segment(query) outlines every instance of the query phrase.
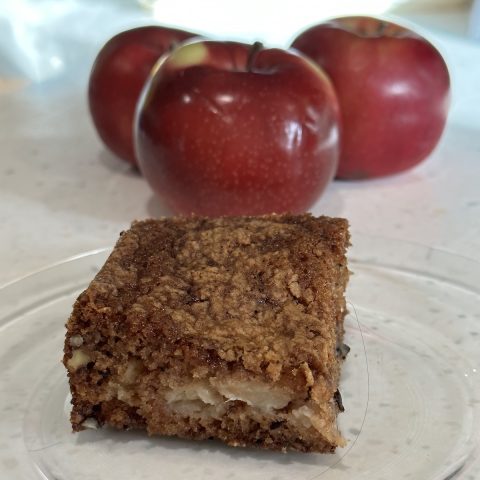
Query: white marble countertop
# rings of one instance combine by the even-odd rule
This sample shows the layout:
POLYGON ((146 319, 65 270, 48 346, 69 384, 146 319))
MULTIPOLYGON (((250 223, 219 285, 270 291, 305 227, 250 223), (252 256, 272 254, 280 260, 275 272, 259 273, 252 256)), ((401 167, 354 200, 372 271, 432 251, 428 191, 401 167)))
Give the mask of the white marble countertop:
MULTIPOLYGON (((66 55, 59 65, 54 49, 50 59, 53 70, 59 69, 58 75, 38 70, 37 80, 22 74, 23 65, 12 66, 0 53, 0 262, 0 285, 64 258, 100 247, 113 245, 120 231, 128 226, 132 219, 167 214, 142 177, 105 150, 96 135, 87 110, 85 91, 90 67, 95 54, 106 38, 123 26, 133 25, 146 12, 130 6, 129 21, 94 22, 91 17, 78 15, 61 53, 66 55)), ((447 250, 480 261, 480 89, 480 42, 474 43, 461 35, 451 34, 423 21, 423 25, 445 54, 453 79, 452 106, 447 128, 440 144, 430 158, 419 167, 398 176, 372 181, 332 183, 323 197, 311 210, 316 214, 343 216, 349 219, 354 231, 411 241, 447 250)), ((244 34, 247 40, 256 33, 244 34)))

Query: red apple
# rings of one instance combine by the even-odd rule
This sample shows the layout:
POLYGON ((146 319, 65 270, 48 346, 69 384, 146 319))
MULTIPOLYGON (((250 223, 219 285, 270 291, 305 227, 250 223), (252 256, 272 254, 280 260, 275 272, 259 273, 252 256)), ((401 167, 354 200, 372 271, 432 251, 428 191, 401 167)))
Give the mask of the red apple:
POLYGON ((414 166, 426 158, 438 143, 445 125, 449 103, 450 80, 447 67, 438 50, 424 38, 407 29, 387 21, 366 17, 346 17, 336 19, 313 27, 298 36, 291 46, 307 55, 325 69, 334 84, 340 104, 342 117, 342 135, 340 160, 337 178, 349 179, 376 177, 397 173, 414 166))
POLYGON ((175 212, 211 215, 256 214, 275 212, 302 212, 309 208, 321 194, 334 175, 338 161, 339 110, 334 90, 326 75, 312 62, 299 54, 278 49, 263 49, 260 44, 250 45, 231 42, 204 41, 185 44, 176 49, 155 67, 151 81, 146 85, 139 107, 136 141, 140 169, 153 188, 175 212))
POLYGON ((148 26, 125 31, 115 36, 107 42, 98 55, 94 64, 90 77, 88 93, 90 110, 95 126, 103 142, 119 157, 135 165, 136 163, 132 138, 132 130, 135 107, 142 88, 153 66, 160 56, 171 49, 178 43, 196 35, 192 33, 159 26, 148 26))

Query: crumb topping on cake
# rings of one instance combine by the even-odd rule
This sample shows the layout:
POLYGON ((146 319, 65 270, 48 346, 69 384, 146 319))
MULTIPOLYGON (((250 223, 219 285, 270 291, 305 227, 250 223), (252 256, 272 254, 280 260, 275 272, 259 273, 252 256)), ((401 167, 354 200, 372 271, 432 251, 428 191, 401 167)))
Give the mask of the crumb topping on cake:
POLYGON ((309 378, 311 369, 321 372, 335 357, 333 324, 324 320, 333 314, 337 300, 332 295, 334 276, 331 272, 345 263, 344 254, 347 232, 346 220, 340 219, 317 219, 309 215, 295 216, 268 216, 268 221, 257 217, 241 217, 234 219, 181 218, 171 219, 159 230, 155 220, 135 222, 130 230, 122 235, 112 256, 93 282, 92 287, 78 299, 82 309, 88 308, 107 313, 116 312, 115 325, 109 320, 98 324, 99 331, 106 334, 113 328, 122 336, 127 335, 140 338, 154 350, 156 342, 176 344, 177 356, 185 348, 212 352, 225 362, 241 362, 246 369, 276 379, 280 378, 283 369, 298 369, 309 378))

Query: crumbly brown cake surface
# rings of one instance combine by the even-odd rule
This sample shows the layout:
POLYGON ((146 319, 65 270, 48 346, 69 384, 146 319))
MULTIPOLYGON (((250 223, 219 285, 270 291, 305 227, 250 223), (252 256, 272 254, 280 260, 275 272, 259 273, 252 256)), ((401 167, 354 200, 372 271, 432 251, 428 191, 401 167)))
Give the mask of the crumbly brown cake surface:
POLYGON ((67 325, 64 360, 69 376, 73 405, 71 420, 74 430, 81 430, 86 420, 121 428, 140 427, 152 434, 175 435, 186 438, 218 438, 232 445, 255 445, 273 449, 327 452, 344 443, 335 425, 339 405, 338 383, 340 370, 345 302, 343 294, 348 277, 345 254, 348 243, 348 226, 346 220, 306 215, 273 215, 260 217, 196 218, 173 218, 135 222, 130 230, 123 233, 108 260, 86 290, 79 296, 67 325))

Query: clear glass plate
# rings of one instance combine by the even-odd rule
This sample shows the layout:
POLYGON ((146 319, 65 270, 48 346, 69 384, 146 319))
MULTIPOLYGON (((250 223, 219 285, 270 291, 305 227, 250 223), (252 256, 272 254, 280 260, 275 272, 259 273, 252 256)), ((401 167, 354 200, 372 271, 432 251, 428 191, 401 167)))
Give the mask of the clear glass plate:
POLYGON ((106 259, 109 250, 95 251, 52 266, 0 289, 0 479, 129 479, 263 479, 381 480, 385 479, 442 480, 455 478, 472 480, 480 478, 480 389, 478 371, 480 360, 480 266, 471 260, 421 246, 355 234, 350 254, 350 267, 353 273, 347 294, 351 312, 346 321, 346 341, 352 348, 344 367, 341 389, 346 411, 339 418, 340 427, 348 441, 347 446, 333 455, 279 453, 226 447, 216 442, 191 442, 160 437, 150 438, 140 432, 118 432, 107 429, 71 434, 68 417, 70 407, 66 374, 61 363, 64 326, 74 300, 106 259))

